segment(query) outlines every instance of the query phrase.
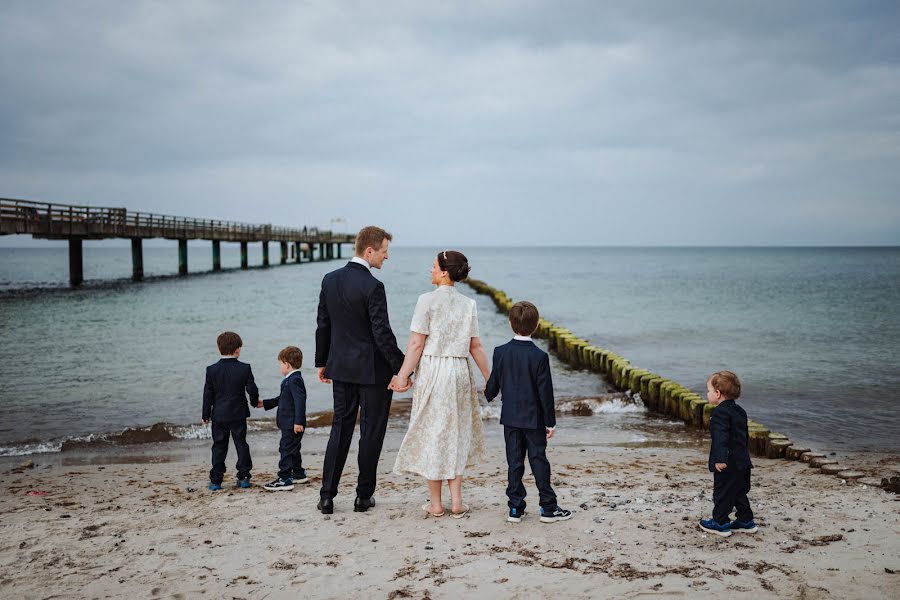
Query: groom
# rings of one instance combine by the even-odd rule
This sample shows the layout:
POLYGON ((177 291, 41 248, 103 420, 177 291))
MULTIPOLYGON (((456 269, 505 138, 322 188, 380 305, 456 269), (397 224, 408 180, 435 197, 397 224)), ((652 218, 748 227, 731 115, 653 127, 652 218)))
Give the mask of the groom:
POLYGON ((395 383, 400 392, 409 389, 410 382, 394 382, 392 377, 401 368, 404 358, 390 326, 384 285, 372 275, 371 268, 380 269, 387 258, 391 234, 378 227, 368 226, 359 231, 355 244, 355 256, 347 265, 326 275, 322 282, 317 320, 315 364, 320 382, 333 384, 334 416, 325 456, 318 509, 324 514, 332 514, 334 509, 333 498, 338 494, 338 485, 348 454, 358 413, 360 417, 360 436, 358 456, 359 475, 354 510, 362 513, 375 505, 373 495, 376 484, 376 471, 386 430, 392 396, 387 383, 395 383))

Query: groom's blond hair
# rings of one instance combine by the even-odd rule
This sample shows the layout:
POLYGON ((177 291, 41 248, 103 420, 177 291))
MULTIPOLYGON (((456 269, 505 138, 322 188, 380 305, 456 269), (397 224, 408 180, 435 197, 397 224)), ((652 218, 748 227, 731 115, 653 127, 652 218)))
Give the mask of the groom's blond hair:
POLYGON ((392 235, 382 228, 375 226, 366 226, 360 230, 356 238, 355 245, 355 255, 361 257, 364 255, 366 248, 370 247, 376 250, 380 249, 384 240, 392 241, 392 235))

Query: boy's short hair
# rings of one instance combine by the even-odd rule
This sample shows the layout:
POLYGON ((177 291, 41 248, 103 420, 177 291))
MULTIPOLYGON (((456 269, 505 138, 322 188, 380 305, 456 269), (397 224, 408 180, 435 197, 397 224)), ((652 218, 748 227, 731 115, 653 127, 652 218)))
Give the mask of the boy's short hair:
POLYGON ((297 346, 288 346, 281 350, 278 355, 277 359, 281 362, 289 364, 295 369, 299 369, 301 366, 303 357, 302 352, 297 346))
POLYGON ((520 301, 513 304, 509 311, 509 321, 514 332, 519 335, 526 336, 530 336, 536 329, 540 318, 538 310, 535 305, 527 301, 520 301))
POLYGON ((730 371, 720 371, 711 375, 708 380, 712 388, 719 391, 727 399, 731 399, 735 400, 739 398, 741 393, 741 383, 737 375, 730 371))
POLYGON ((241 337, 236 332, 227 331, 220 334, 217 339, 217 343, 218 349, 221 355, 226 356, 233 355, 243 345, 241 337))
POLYGON ((366 226, 358 232, 355 242, 355 254, 360 257, 364 255, 366 248, 371 247, 376 250, 380 249, 385 239, 392 241, 392 235, 382 228, 375 226, 366 226))

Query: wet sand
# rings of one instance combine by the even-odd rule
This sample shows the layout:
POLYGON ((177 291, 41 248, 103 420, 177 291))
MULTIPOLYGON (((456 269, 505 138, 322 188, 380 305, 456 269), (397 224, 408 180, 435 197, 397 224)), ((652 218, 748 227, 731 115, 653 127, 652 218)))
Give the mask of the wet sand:
MULTIPOLYGON (((234 489, 231 469, 223 492, 206 491, 208 443, 153 444, 86 454, 64 453, 34 457, 34 468, 10 468, 8 460, 0 479, 0 583, 4 597, 17 598, 222 598, 365 597, 369 598, 542 597, 562 596, 572 598, 669 596, 727 598, 900 598, 900 503, 893 494, 816 473, 804 463, 756 458, 751 499, 761 531, 723 539, 698 531, 696 521, 711 512, 711 476, 706 470, 706 450, 700 438, 680 447, 664 435, 636 444, 601 445, 553 440, 549 453, 560 504, 576 512, 569 522, 542 525, 536 515, 536 492, 529 472, 525 478, 531 509, 522 524, 506 523, 506 463, 497 436, 490 438, 487 459, 467 477, 464 490, 471 512, 464 519, 426 518, 420 507, 428 496, 423 481, 390 473, 401 433, 393 431, 382 456, 376 508, 363 514, 351 511, 356 472, 354 443, 333 516, 322 516, 315 510, 326 435, 309 435, 303 445, 311 482, 290 492, 268 493, 258 486, 273 477, 278 454, 260 438, 253 442, 254 488, 234 489)), ((879 461, 900 465, 900 457, 887 456, 879 461)))

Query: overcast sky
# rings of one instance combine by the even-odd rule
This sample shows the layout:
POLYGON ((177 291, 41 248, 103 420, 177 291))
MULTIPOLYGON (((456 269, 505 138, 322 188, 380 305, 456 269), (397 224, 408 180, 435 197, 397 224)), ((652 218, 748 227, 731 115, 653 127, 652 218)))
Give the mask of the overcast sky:
MULTIPOLYGON (((900 244, 900 5, 896 2, 497 2, 328 2, 3 2, 0 27, 0 196, 287 225, 328 225, 333 217, 345 217, 349 231, 374 222, 393 231, 396 243, 415 245, 636 245, 900 244)), ((23 242, 6 237, 0 245, 23 242)))

